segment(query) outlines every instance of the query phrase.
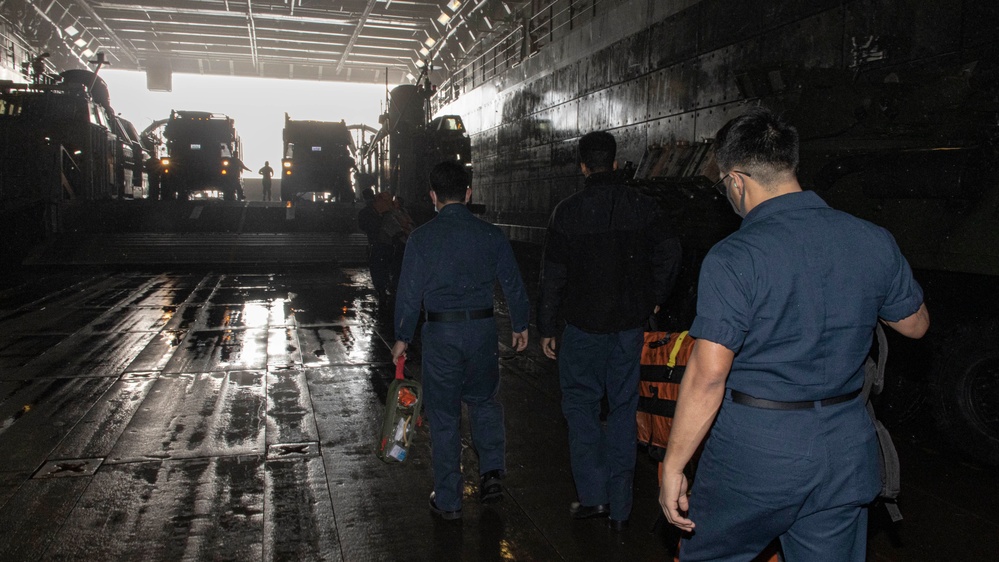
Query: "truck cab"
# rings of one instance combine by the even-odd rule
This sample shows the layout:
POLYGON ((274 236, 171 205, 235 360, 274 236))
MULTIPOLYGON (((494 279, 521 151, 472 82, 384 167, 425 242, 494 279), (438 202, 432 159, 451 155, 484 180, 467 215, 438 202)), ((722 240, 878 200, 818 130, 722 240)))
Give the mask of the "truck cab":
POLYGON ((345 122, 330 122, 303 120, 292 120, 286 112, 283 134, 284 152, 281 164, 281 197, 285 201, 307 198, 311 193, 318 200, 351 203, 355 200, 351 182, 351 172, 355 165, 353 139, 345 122))
POLYGON ((164 126, 163 136, 166 140, 166 155, 160 158, 159 173, 160 195, 165 199, 189 199, 200 195, 221 193, 224 200, 233 201, 243 196, 241 174, 245 166, 240 158, 241 145, 232 119, 225 115, 198 111, 180 111, 174 110, 164 126))

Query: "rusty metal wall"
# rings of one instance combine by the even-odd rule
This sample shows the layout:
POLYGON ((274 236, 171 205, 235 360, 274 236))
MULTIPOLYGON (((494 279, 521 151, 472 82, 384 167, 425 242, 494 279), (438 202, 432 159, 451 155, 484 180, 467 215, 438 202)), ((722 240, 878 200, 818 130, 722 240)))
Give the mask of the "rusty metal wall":
POLYGON ((879 78, 895 71, 938 67, 981 54, 994 57, 997 43, 992 30, 999 17, 999 5, 990 0, 562 0, 554 0, 538 8, 532 19, 536 48, 514 51, 507 40, 473 61, 442 85, 436 112, 461 114, 472 137, 476 203, 485 203, 489 220, 508 226, 511 238, 540 243, 549 213, 556 203, 576 190, 580 184, 574 141, 590 130, 610 130, 618 138, 620 164, 639 162, 650 145, 708 140, 723 123, 773 91, 766 90, 790 68, 849 69, 879 78), (769 67, 776 69, 771 76, 758 71, 769 67))

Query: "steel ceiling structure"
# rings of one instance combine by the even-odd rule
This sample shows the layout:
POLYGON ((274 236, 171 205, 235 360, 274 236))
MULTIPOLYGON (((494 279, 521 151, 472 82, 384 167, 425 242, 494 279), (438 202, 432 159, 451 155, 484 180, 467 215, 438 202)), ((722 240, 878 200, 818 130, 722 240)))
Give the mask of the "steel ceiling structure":
MULTIPOLYGON (((55 65, 64 67, 85 65, 98 52, 103 52, 113 68, 184 73, 369 82, 401 82, 418 73, 425 59, 438 58, 437 68, 447 71, 441 49, 458 49, 457 41, 447 42, 462 27, 471 32, 463 35, 467 44, 485 36, 482 32, 498 31, 486 15, 499 22, 517 2, 487 0, 0 0, 0 15, 19 23, 38 49, 51 52, 55 65)), ((462 53, 473 46, 460 45, 462 53)))

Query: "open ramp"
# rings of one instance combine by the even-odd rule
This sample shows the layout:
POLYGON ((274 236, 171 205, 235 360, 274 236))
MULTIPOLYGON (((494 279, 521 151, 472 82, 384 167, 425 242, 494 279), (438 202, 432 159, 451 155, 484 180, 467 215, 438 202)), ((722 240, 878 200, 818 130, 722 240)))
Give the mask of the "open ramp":
POLYGON ((120 200, 76 202, 58 207, 61 230, 33 249, 23 263, 30 265, 39 265, 262 264, 287 265, 316 264, 364 264, 367 257, 366 237, 357 231, 356 214, 360 207, 349 205, 303 203, 289 206, 283 203, 204 201, 137 201, 120 200))
POLYGON ((165 264, 189 265, 216 264, 247 265, 254 264, 291 265, 316 264, 364 264, 367 258, 366 238, 361 234, 285 233, 129 233, 112 237, 101 235, 72 236, 61 235, 24 260, 26 265, 142 265, 165 264))

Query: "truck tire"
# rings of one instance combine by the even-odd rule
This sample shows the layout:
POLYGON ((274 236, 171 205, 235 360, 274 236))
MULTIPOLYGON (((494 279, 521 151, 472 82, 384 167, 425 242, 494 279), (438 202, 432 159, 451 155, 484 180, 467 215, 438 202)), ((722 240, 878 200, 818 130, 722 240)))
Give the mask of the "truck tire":
POLYGON ((961 329, 944 342, 943 353, 931 386, 937 425, 942 437, 955 448, 970 458, 991 467, 999 467, 999 343, 999 323, 987 323, 961 329))

